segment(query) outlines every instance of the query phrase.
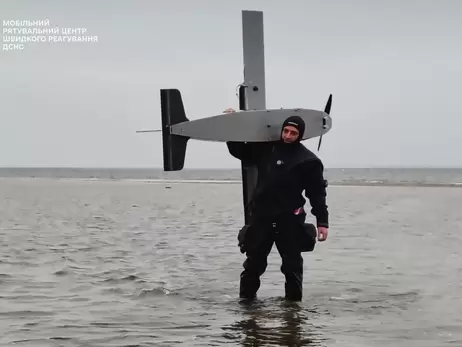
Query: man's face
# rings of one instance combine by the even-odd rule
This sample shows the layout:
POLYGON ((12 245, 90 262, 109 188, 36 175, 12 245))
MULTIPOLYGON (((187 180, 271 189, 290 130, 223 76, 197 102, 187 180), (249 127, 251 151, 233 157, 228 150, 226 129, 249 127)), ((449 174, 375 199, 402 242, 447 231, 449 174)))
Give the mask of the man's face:
POLYGON ((299 136, 299 132, 297 128, 293 126, 288 125, 283 128, 281 137, 284 143, 292 143, 297 140, 299 136))

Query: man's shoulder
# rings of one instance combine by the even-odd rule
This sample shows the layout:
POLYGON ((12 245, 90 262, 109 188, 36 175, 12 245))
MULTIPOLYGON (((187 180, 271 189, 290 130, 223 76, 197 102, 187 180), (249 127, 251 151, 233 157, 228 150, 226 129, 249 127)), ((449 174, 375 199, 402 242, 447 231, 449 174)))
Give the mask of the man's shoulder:
POLYGON ((321 162, 321 160, 316 154, 301 143, 299 143, 299 147, 298 154, 300 157, 300 161, 304 162, 309 161, 316 161, 321 162))

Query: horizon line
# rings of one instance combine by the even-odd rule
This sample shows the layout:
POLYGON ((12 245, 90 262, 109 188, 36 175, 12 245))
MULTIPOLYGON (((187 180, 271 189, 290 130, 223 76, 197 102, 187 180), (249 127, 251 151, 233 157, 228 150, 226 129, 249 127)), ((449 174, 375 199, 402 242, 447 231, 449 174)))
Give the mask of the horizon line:
MULTIPOLYGON (((136 166, 130 166, 124 167, 120 166, 0 166, 0 169, 88 169, 119 170, 163 170, 163 167, 136 166)), ((419 165, 413 166, 387 165, 382 166, 337 166, 325 167, 326 170, 331 169, 402 169, 462 169, 462 166, 433 166, 425 165, 427 166, 419 165)), ((193 170, 217 170, 221 171, 234 170, 241 170, 240 167, 229 168, 211 167, 196 167, 186 168, 186 167, 178 171, 170 171, 175 172, 193 170)))

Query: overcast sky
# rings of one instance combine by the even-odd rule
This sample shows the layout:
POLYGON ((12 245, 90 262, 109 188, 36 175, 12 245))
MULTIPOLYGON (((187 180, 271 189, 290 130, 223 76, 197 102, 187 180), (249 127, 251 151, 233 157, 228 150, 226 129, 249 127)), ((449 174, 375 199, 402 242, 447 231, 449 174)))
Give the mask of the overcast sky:
MULTIPOLYGON (((0 20, 50 20, 51 27, 87 28, 87 35, 98 36, 98 43, 27 43, 22 51, 0 51, 0 166, 145 167, 160 167, 162 163, 161 133, 136 134, 135 130, 160 128, 160 88, 177 88, 181 90, 188 118, 195 119, 218 114, 227 107, 237 107, 236 86, 243 81, 241 10, 264 10, 267 108, 292 107, 323 109, 329 93, 333 93, 332 130, 324 137, 320 155, 327 167, 410 166, 462 166, 462 44, 462 1, 386 1, 350 0, 324 1, 172 0, 166 1, 0 0, 0 20)), ((188 145, 186 167, 238 167, 240 163, 229 155, 225 143, 192 141, 188 145)), ((315 150, 318 139, 305 141, 308 148, 315 150)))

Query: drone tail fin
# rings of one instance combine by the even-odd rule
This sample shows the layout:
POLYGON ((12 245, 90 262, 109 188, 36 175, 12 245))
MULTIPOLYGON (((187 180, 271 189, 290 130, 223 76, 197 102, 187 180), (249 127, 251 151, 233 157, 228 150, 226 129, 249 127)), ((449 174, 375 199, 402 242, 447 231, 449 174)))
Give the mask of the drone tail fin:
POLYGON ((183 169, 185 160, 187 143, 190 138, 187 136, 176 135, 171 133, 171 126, 180 123, 190 121, 186 116, 180 91, 177 89, 161 89, 160 93, 161 99, 161 114, 162 128, 163 154, 163 163, 164 171, 178 171, 183 169))

